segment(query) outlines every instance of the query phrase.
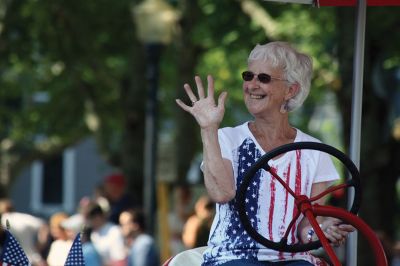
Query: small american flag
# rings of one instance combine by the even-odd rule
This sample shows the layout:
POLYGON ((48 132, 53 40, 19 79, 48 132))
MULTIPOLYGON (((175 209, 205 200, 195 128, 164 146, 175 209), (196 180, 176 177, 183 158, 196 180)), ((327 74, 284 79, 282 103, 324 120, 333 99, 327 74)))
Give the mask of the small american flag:
POLYGON ((74 241, 70 250, 67 258, 65 264, 65 266, 85 266, 85 261, 83 255, 81 240, 81 235, 82 234, 78 233, 74 241))
POLYGON ((3 245, 3 248, 2 253, 0 259, 0 265, 3 266, 29 266, 31 265, 25 253, 22 248, 18 242, 11 233, 7 230, 1 229, 5 234, 5 241, 3 245))

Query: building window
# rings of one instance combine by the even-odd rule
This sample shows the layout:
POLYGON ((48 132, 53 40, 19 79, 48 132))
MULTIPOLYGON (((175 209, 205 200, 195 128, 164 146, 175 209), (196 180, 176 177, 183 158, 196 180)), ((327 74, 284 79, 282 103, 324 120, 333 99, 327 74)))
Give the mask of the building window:
POLYGON ((62 204, 63 196, 63 156, 60 154, 53 157, 42 162, 43 166, 43 170, 42 177, 43 178, 42 185, 42 191, 41 196, 43 204, 62 204))
POLYGON ((31 204, 32 209, 35 213, 39 213, 45 215, 50 215, 55 212, 59 211, 72 212, 74 209, 74 199, 75 195, 74 191, 75 181, 75 153, 73 149, 67 149, 62 153, 46 160, 34 162, 31 168, 32 183, 31 204))

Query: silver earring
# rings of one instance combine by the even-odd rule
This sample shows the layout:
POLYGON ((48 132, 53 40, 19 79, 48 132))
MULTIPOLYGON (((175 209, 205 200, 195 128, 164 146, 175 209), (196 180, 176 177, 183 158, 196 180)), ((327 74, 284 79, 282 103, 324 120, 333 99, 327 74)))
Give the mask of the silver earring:
POLYGON ((288 107, 288 101, 285 101, 281 106, 280 111, 282 114, 287 113, 289 108, 288 107))

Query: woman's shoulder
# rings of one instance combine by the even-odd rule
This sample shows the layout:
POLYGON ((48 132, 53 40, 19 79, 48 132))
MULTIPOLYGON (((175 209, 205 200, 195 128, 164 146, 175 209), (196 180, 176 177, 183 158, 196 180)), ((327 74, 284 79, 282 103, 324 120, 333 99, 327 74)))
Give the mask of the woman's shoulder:
MULTIPOLYGON (((302 130, 297 129, 297 134, 295 142, 312 142, 323 143, 319 139, 315 137, 301 131, 302 130)), ((308 158, 306 160, 310 161, 308 162, 314 161, 315 163, 318 162, 321 152, 317 150, 305 149, 307 150, 303 150, 304 152, 304 158, 308 158)))
POLYGON ((298 142, 317 142, 322 143, 320 142, 322 141, 317 138, 306 133, 305 133, 299 129, 296 128, 297 132, 296 138, 295 141, 298 142))
POLYGON ((223 140, 228 141, 232 143, 242 142, 245 138, 249 137, 249 135, 248 122, 232 127, 224 127, 219 129, 218 132, 218 136, 220 140, 223 140))
POLYGON ((246 122, 232 127, 226 126, 228 127, 223 127, 219 129, 219 133, 221 134, 230 135, 234 134, 236 135, 239 133, 246 133, 248 130, 248 122, 246 122))

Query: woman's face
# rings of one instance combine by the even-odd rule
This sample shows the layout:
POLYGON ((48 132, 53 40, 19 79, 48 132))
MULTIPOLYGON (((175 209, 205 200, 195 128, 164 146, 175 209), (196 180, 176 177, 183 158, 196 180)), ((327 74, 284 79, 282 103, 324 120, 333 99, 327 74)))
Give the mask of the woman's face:
POLYGON ((284 79, 282 69, 271 67, 268 63, 261 61, 253 61, 248 66, 248 70, 255 74, 253 79, 249 81, 243 81, 243 85, 244 101, 249 112, 256 117, 262 117, 271 115, 275 113, 280 113, 281 106, 290 98, 288 94, 289 90, 289 84, 287 81, 275 79, 271 79, 269 83, 263 83, 257 79, 257 75, 261 73, 265 73, 275 78, 284 79))

